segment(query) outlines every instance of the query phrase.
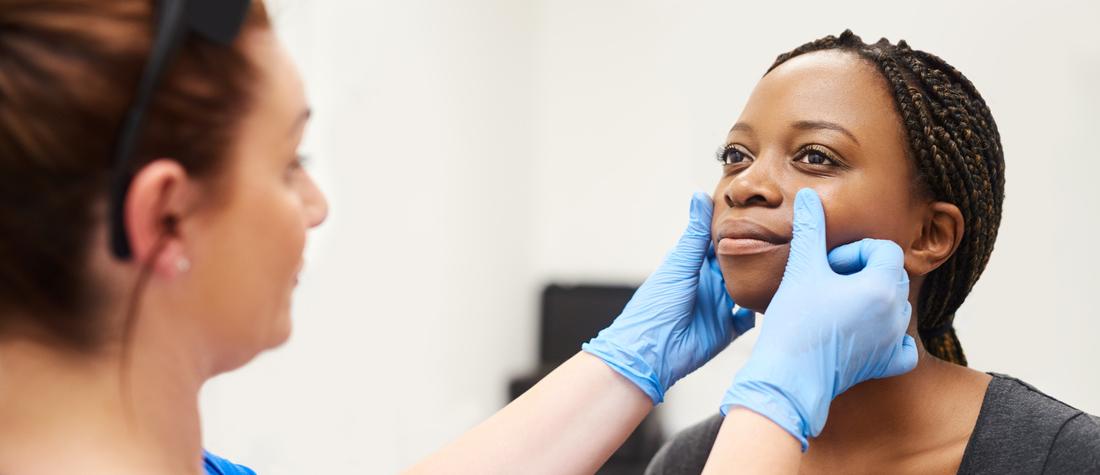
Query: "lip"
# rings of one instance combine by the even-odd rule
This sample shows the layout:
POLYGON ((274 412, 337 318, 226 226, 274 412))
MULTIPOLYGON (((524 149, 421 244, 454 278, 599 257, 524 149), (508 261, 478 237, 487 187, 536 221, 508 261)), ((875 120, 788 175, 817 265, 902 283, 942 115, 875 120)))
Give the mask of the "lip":
POLYGON ((733 256, 739 256, 757 254, 777 250, 789 244, 790 238, 763 225, 747 219, 730 219, 722 222, 717 226, 716 253, 720 255, 733 256))

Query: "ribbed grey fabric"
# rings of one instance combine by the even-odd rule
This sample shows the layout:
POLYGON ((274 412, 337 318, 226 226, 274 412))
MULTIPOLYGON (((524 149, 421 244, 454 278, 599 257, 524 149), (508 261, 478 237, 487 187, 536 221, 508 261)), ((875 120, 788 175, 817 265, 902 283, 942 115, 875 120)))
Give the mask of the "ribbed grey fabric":
MULTIPOLYGON (((1100 418, 1084 413, 1045 394, 1024 382, 1006 375, 990 373, 993 377, 986 392, 980 412, 960 466, 958 474, 1100 474, 1100 418)), ((722 423, 721 415, 715 415, 679 433, 662 447, 646 469, 646 474, 657 475, 700 474, 722 423)))

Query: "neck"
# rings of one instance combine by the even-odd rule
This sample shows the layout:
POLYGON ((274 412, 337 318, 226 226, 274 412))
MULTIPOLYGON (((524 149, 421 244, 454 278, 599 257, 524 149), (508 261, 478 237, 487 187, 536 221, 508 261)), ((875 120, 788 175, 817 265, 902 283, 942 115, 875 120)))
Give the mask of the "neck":
POLYGON ((935 358, 919 346, 919 360, 916 369, 903 375, 891 378, 865 381, 835 398, 831 405, 825 430, 810 444, 819 454, 850 455, 854 453, 872 454, 879 459, 901 458, 947 450, 960 457, 972 431, 990 378, 985 374, 935 358))
POLYGON ((201 474, 201 435, 197 398, 204 378, 171 345, 154 348, 141 344, 142 338, 133 338, 127 352, 121 351, 121 345, 92 354, 80 353, 25 339, 0 342, 0 473, 57 472, 58 465, 74 465, 74 472, 92 473, 128 472, 201 474))
POLYGON ((847 437, 859 435, 872 435, 879 436, 880 428, 887 428, 892 432, 912 432, 915 426, 921 423, 920 411, 914 411, 928 401, 929 393, 936 391, 938 385, 930 383, 942 378, 943 369, 940 362, 921 348, 917 367, 912 371, 903 375, 886 379, 871 380, 858 384, 836 398, 831 404, 827 424, 829 434, 843 434, 847 437))
POLYGON ((831 455, 841 458, 855 454, 873 454, 884 459, 938 451, 948 447, 960 456, 973 429, 990 377, 982 373, 938 359, 925 351, 917 330, 919 296, 924 277, 912 275, 909 300, 913 309, 908 332, 917 343, 919 357, 917 367, 908 373, 892 378, 869 380, 853 387, 833 400, 823 433, 811 443, 811 449, 827 458, 831 455))

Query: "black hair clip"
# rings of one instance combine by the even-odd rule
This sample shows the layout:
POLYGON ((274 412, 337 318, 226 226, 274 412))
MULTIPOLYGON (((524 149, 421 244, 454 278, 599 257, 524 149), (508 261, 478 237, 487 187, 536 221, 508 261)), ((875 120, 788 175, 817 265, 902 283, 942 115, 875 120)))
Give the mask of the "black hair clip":
POLYGON ((227 46, 231 44, 239 34, 250 7, 251 0, 158 0, 156 7, 156 29, 149 60, 145 66, 134 98, 127 112, 116 140, 111 164, 112 170, 109 209, 111 250, 117 258, 125 260, 133 256, 124 221, 124 201, 134 173, 129 164, 142 130, 143 122, 153 95, 163 75, 177 54, 181 45, 191 32, 208 40, 227 46))

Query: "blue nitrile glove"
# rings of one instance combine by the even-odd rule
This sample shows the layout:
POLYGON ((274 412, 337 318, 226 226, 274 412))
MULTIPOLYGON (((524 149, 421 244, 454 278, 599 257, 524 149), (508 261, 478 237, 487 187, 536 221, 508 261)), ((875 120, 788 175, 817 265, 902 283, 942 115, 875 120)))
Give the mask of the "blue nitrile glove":
POLYGON ((891 241, 868 239, 836 248, 827 255, 824 211, 817 193, 803 188, 797 195, 794 206, 793 233, 789 257, 782 281, 763 318, 758 340, 747 363, 736 375, 721 404, 723 415, 733 406, 743 406, 769 418, 796 437, 806 451, 809 437, 817 436, 823 429, 831 402, 836 396, 862 381, 899 375, 912 370, 918 361, 915 341, 905 333, 910 319, 909 284, 901 249, 891 241))
POLYGON ((713 203, 705 193, 697 192, 692 197, 688 227, 660 267, 643 283, 614 322, 581 348, 585 351, 601 358, 612 368, 634 383, 657 404, 663 401, 664 392, 677 381, 701 366, 723 349, 737 336, 752 328, 755 323, 755 312, 743 309, 733 312, 734 304, 727 293, 722 275, 715 258, 710 231, 713 203))

